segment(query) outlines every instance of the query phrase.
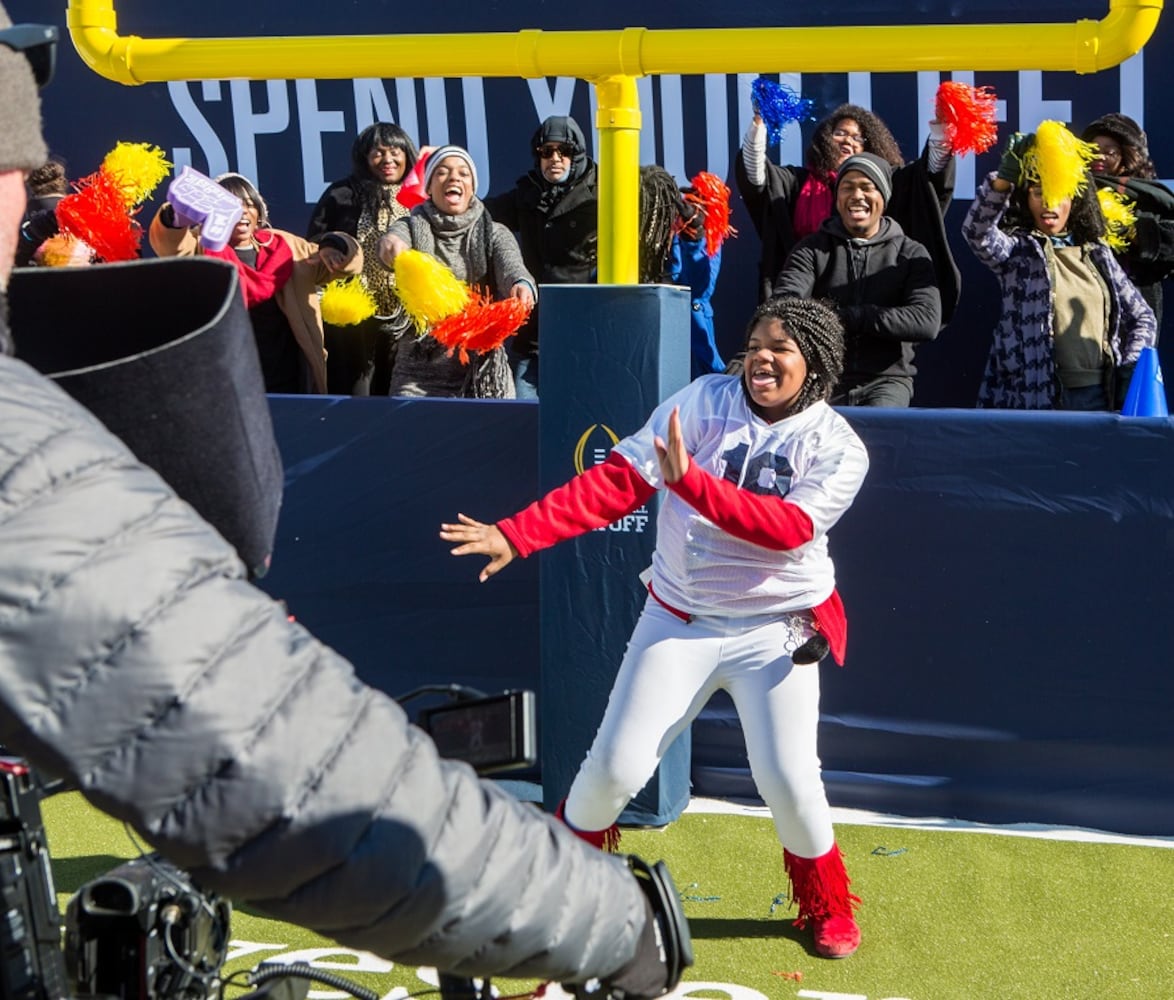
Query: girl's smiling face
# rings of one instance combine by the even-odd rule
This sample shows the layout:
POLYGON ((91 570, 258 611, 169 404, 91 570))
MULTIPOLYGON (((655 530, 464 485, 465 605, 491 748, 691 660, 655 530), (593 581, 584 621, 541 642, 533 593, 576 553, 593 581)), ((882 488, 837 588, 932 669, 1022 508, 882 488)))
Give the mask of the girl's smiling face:
POLYGON ((474 188, 472 171, 465 159, 459 156, 447 156, 437 167, 431 179, 428 194, 434 205, 442 212, 449 215, 459 215, 467 211, 475 193, 474 188))
POLYGON ((778 319, 770 318, 759 321, 751 331, 748 338, 743 370, 743 378, 748 394, 762 416, 770 422, 782 418, 796 399, 803 386, 808 374, 806 361, 798 345, 786 331, 778 319))

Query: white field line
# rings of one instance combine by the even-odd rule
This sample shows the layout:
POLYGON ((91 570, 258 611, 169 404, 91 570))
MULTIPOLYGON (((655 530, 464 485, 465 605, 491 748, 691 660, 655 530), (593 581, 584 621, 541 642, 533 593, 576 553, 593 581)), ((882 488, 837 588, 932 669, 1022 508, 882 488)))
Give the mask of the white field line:
MULTIPOLYGON (((1062 827, 1031 823, 1005 824, 985 824, 947 818, 918 817, 914 818, 889 815, 863 810, 832 807, 833 823, 838 824, 995 834, 1072 841, 1125 844, 1134 846, 1174 848, 1174 837, 1155 837, 1135 836, 1075 827, 1062 827)), ((768 818, 769 812, 765 806, 747 805, 729 801, 694 797, 685 809, 686 813, 702 813, 744 815, 768 818)))

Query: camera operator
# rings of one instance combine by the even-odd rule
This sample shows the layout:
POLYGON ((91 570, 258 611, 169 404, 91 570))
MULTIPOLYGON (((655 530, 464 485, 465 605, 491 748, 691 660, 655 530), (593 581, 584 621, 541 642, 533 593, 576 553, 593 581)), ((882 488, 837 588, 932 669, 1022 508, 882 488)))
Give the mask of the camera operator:
MULTIPOLYGON (((281 605, 247 582, 245 567, 233 547, 92 415, 41 374, 11 357, 12 339, 53 337, 53 329, 7 329, 6 295, 0 327, 0 743, 22 754, 45 774, 66 779, 98 807, 130 824, 203 886, 355 948, 464 975, 504 974, 581 983, 595 977, 629 997, 658 996, 677 979, 659 944, 662 923, 640 882, 621 860, 586 847, 561 825, 474 775, 470 767, 440 760, 433 744, 390 698, 358 681, 348 663, 287 617, 281 605)), ((37 85, 47 82, 42 56, 0 7, 0 285, 7 289, 25 198, 23 173, 45 162, 37 85)))

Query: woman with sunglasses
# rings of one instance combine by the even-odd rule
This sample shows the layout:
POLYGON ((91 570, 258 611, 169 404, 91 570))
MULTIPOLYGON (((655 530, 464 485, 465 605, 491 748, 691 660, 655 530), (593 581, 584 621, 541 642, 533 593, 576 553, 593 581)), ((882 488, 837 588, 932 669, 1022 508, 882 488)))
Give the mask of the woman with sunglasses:
POLYGON ((762 243, 759 276, 761 301, 767 299, 791 248, 801 239, 818 230, 823 221, 833 214, 836 170, 847 157, 864 152, 876 154, 893 167, 892 194, 885 213, 897 221, 907 235, 926 246, 934 260, 937 285, 941 296, 943 325, 950 319, 959 296, 960 276, 949 246, 943 219, 953 196, 955 161, 940 124, 931 121, 931 135, 920 157, 907 165, 891 132, 879 117, 861 106, 845 103, 836 108, 816 126, 802 167, 772 164, 766 157, 766 126, 756 110, 735 162, 736 183, 762 243))
MULTIPOLYGON (((553 116, 546 119, 531 137, 530 145, 534 168, 517 180, 514 189, 485 199, 485 206, 492 218, 515 231, 526 266, 540 283, 590 283, 595 281, 597 250, 597 167, 587 154, 585 138, 577 122, 569 116, 553 116)), ((536 309, 508 347, 519 398, 538 398, 538 322, 536 309)))

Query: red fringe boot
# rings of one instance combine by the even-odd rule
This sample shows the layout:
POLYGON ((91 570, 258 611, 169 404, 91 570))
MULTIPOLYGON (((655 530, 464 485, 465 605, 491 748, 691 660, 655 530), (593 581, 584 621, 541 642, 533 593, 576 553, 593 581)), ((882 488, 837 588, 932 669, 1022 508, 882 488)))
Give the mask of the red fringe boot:
POLYGON ((861 902, 849 889, 850 883, 838 845, 834 844, 827 853, 817 858, 802 858, 784 849, 785 869, 791 882, 793 902, 798 906, 798 916, 794 923, 800 930, 811 923, 816 951, 825 958, 844 958, 856 952, 862 936, 852 913, 861 902))
POLYGON ((620 831, 617 823, 603 830, 595 831, 580 830, 569 823, 565 817, 565 809, 566 799, 564 798, 558 805, 555 812, 555 818, 561 822, 579 838, 601 850, 611 853, 618 853, 620 841, 620 831))

